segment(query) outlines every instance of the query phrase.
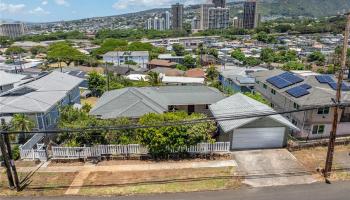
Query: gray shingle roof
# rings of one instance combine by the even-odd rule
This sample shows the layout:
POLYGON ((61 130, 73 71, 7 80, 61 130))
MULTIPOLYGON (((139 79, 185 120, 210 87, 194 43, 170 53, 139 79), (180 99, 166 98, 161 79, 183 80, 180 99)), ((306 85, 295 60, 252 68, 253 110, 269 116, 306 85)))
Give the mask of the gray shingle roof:
MULTIPOLYGON (((268 106, 246 96, 240 93, 236 93, 238 94, 233 95, 218 102, 208 107, 216 119, 225 116, 231 115, 254 114, 264 112, 270 112, 275 111, 268 106)), ((261 118, 263 117, 253 117, 251 118, 239 119, 227 120, 218 122, 220 126, 225 133, 231 131, 261 118)), ((280 115, 273 115, 267 117, 295 130, 300 130, 291 123, 286 119, 280 115)))
POLYGON ((224 98, 224 95, 216 89, 204 86, 163 86, 161 87, 146 87, 136 88, 132 87, 106 92, 97 103, 95 107, 91 110, 90 114, 103 117, 104 118, 131 117, 139 117, 148 113, 162 113, 168 110, 168 105, 201 105, 212 104, 224 98))

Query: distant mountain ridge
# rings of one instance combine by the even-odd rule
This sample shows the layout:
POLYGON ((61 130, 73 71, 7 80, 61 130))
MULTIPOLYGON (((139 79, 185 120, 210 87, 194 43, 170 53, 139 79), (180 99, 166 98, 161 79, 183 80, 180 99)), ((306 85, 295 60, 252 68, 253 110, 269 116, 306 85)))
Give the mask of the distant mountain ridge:
POLYGON ((350 0, 263 0, 260 2, 262 13, 265 16, 278 15, 295 17, 296 16, 318 17, 322 17, 335 15, 339 13, 342 13, 350 11, 350 0))
MULTIPOLYGON (((339 13, 345 13, 346 11, 350 11, 350 0, 258 0, 260 12, 264 17, 273 16, 296 17, 300 16, 311 17, 320 17, 333 16, 339 13)), ((83 20, 91 19, 106 18, 118 18, 138 16, 146 16, 151 14, 163 12, 167 10, 170 11, 170 8, 156 8, 152 9, 131 13, 109 16, 104 16, 80 19, 74 20, 69 20, 65 22, 75 22, 83 20)), ((242 5, 245 0, 228 0, 227 4, 234 12, 230 13, 237 13, 236 11, 243 9, 242 5)), ((191 5, 186 8, 189 10, 194 10, 199 8, 199 5, 191 5)), ((8 19, 7 21, 14 21, 8 19)), ((46 23, 52 23, 51 21, 46 23)))

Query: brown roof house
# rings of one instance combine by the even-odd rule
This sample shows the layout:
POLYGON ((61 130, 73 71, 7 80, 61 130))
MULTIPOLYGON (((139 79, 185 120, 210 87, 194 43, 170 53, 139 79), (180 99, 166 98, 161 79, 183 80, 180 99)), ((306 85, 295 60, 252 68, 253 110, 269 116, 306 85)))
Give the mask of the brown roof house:
POLYGON ((164 60, 154 59, 147 63, 148 70, 149 69, 153 69, 158 67, 171 68, 176 68, 174 67, 178 64, 175 62, 171 62, 167 60, 164 60))
POLYGON ((191 69, 185 72, 185 76, 187 77, 200 78, 205 78, 205 71, 204 73, 203 69, 199 68, 193 68, 195 69, 191 69))

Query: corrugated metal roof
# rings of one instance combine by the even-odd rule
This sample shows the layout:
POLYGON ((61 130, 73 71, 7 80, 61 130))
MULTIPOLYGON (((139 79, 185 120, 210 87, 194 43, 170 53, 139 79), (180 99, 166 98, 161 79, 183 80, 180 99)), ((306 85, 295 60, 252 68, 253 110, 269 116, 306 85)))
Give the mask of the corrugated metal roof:
POLYGON ((19 82, 27 76, 24 75, 9 73, 0 70, 0 86, 2 86, 12 84, 19 82))
POLYGON ((30 88, 34 90, 28 93, 18 96, 6 96, 0 97, 0 113, 38 113, 47 112, 51 107, 55 105, 67 95, 67 93, 79 85, 82 81, 84 80, 64 73, 58 72, 52 72, 47 75, 36 80, 32 81, 12 90, 13 92, 17 89, 30 88))
MULTIPOLYGON (((266 105, 248 97, 240 93, 236 93, 238 94, 233 95, 214 104, 209 107, 211 111, 215 118, 218 118, 226 116, 235 115, 250 114, 252 115, 263 112, 270 112, 275 110, 266 105)), ((227 120, 218 122, 220 126, 224 132, 228 132, 261 118, 262 117, 253 117, 251 118, 239 119, 227 120)), ((286 119, 280 115, 273 115, 268 117, 286 126, 296 130, 300 130, 286 119)))

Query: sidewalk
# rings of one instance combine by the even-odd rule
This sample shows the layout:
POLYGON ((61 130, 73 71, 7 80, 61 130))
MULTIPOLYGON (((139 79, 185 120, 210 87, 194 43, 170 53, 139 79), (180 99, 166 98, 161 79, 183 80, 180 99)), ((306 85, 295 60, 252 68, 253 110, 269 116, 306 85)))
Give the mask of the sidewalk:
MULTIPOLYGON (((79 172, 83 170, 100 171, 116 172, 131 171, 137 171, 160 170, 183 169, 207 168, 230 167, 236 167, 237 165, 234 160, 222 160, 220 161, 211 161, 189 162, 169 163, 163 162, 157 163, 137 164, 121 165, 99 166, 94 165, 74 166, 70 166, 40 167, 36 172, 79 172)), ((29 172, 33 171, 37 169, 37 167, 21 167, 17 168, 17 172, 29 172)))

